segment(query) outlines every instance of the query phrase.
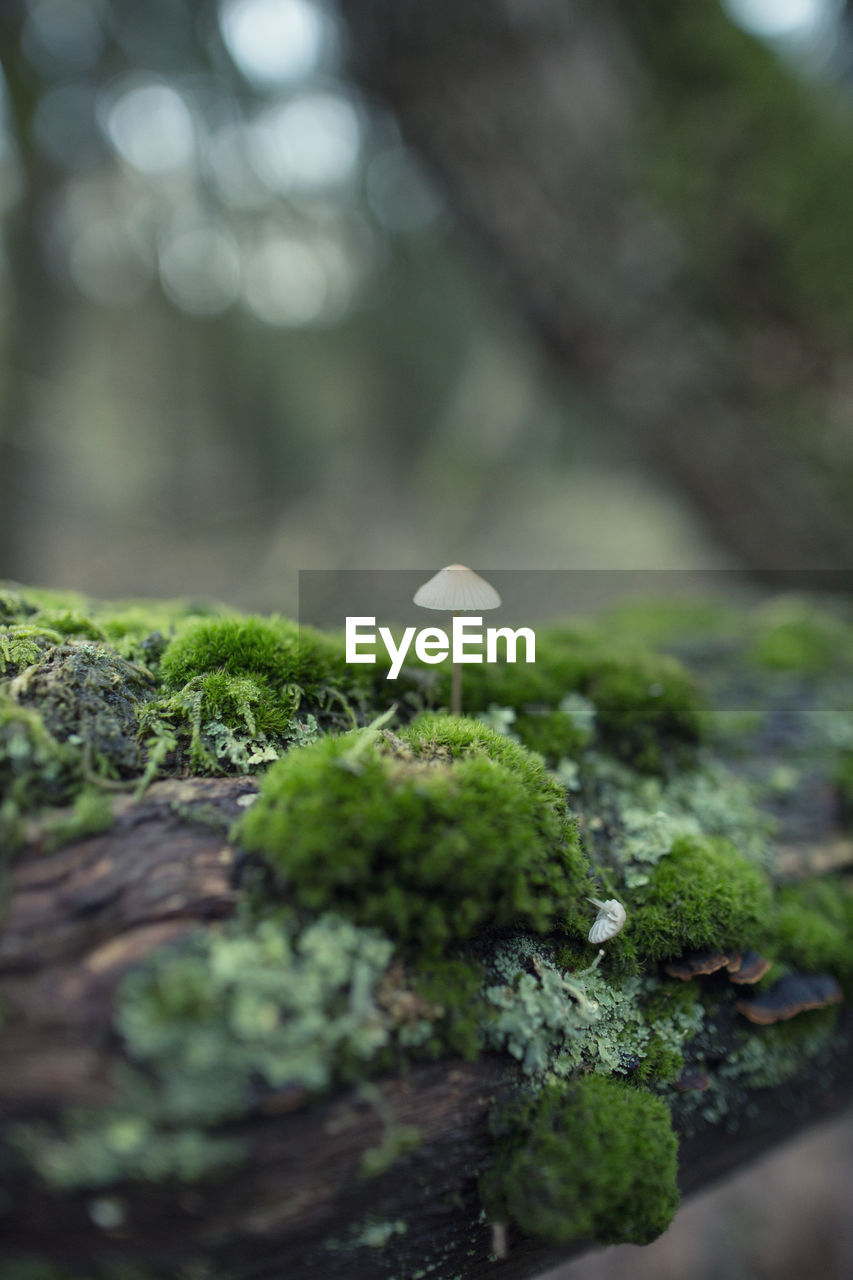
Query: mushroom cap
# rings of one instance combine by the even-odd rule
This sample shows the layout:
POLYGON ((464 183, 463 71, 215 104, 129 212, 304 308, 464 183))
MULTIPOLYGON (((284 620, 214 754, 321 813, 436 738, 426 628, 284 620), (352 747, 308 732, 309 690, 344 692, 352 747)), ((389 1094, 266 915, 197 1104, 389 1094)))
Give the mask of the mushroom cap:
POLYGON ((443 568, 417 590, 412 601, 420 607, 443 611, 476 611, 489 610, 500 606, 501 599, 497 591, 477 573, 463 565, 453 564, 443 568))

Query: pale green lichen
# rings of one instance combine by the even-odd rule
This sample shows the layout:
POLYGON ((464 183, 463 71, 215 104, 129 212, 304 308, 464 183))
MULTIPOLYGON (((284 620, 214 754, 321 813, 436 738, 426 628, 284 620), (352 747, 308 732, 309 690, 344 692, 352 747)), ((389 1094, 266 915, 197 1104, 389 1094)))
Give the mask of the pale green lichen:
POLYGON ((391 944, 380 935, 332 916, 323 916, 303 928, 287 918, 264 920, 253 926, 238 922, 204 932, 156 952, 148 962, 129 974, 119 989, 115 1022, 130 1063, 116 1073, 116 1098, 102 1109, 76 1109, 65 1114, 60 1131, 29 1125, 17 1126, 14 1142, 45 1182, 57 1187, 104 1186, 123 1178, 194 1180, 242 1156, 242 1144, 209 1130, 210 1126, 245 1113, 258 1086, 323 1091, 335 1080, 361 1076, 390 1043, 396 1024, 394 1014, 380 1004, 380 983, 392 956, 391 944))
POLYGON ((830 1080, 835 1048, 834 1031, 838 1015, 837 1007, 800 1014, 795 1020, 772 1026, 736 1031, 734 1044, 721 1039, 718 1020, 712 1012, 695 1038, 693 1066, 703 1070, 709 1062, 707 1090, 699 1092, 691 1091, 676 1095, 665 1089, 678 1117, 679 1126, 688 1137, 704 1124, 719 1125, 734 1133, 748 1114, 757 1108, 753 1090, 775 1087, 793 1080, 806 1071, 812 1080, 824 1073, 830 1080))
POLYGON ((488 986, 483 994, 495 1012, 484 1022, 487 1046, 508 1052, 532 1081, 571 1076, 579 1071, 661 1078, 680 1066, 684 1044, 701 1027, 702 1007, 694 1000, 669 1004, 659 996, 662 984, 656 979, 632 977, 614 980, 605 976, 601 954, 587 968, 568 970, 556 964, 553 950, 545 941, 519 936, 499 942, 491 957, 491 967, 504 981, 488 986), (656 998, 655 1018, 647 1016, 651 998, 656 998))
POLYGON ((584 760, 578 807, 593 820, 590 830, 592 837, 605 826, 606 846, 599 840, 599 852, 619 873, 626 888, 635 888, 648 883, 650 868, 658 863, 681 837, 722 836, 735 843, 742 856, 766 868, 772 864, 771 819, 757 807, 752 788, 718 761, 708 761, 703 769, 690 771, 666 779, 640 774, 618 762, 595 755, 584 760))
POLYGON ((329 1252, 352 1252, 362 1248, 373 1249, 383 1249, 396 1236, 404 1236, 408 1231, 407 1223, 401 1219, 368 1218, 352 1227, 348 1236, 343 1241, 333 1238, 327 1241, 325 1247, 329 1252))
POLYGON ((380 1143, 363 1151, 360 1164, 361 1175, 366 1178, 375 1178, 384 1173, 402 1157, 418 1149, 422 1143, 422 1134, 417 1126, 400 1122, 377 1086, 368 1081, 361 1083, 359 1092, 362 1098, 374 1108, 382 1123, 382 1134, 380 1143))

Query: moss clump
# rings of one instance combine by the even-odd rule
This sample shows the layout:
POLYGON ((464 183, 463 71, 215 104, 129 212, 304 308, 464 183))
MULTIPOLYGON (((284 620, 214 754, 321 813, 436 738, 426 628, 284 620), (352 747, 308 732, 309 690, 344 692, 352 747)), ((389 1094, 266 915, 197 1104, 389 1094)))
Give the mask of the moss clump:
POLYGON ((307 701, 315 701, 331 688, 344 692, 356 688, 356 678, 345 665, 343 651, 332 638, 284 619, 265 620, 257 617, 241 617, 198 621, 169 643, 162 656, 160 670, 166 689, 175 691, 192 679, 213 672, 249 676, 277 692, 287 685, 296 686, 307 701))
POLYGON ((853 629, 841 616, 826 609, 816 608, 814 602, 794 597, 781 597, 770 602, 755 612, 752 620, 753 636, 748 656, 757 665, 774 670, 813 674, 824 674, 840 670, 849 670, 853 662, 853 629))
POLYGON ((772 896, 769 881, 760 870, 745 860, 726 839, 686 837, 679 839, 654 868, 647 884, 636 890, 626 932, 640 957, 647 961, 675 956, 688 949, 760 946, 772 927, 772 896))
POLYGON ((160 671, 166 689, 177 690, 192 678, 214 671, 220 671, 232 675, 252 675, 280 683, 297 680, 300 673, 298 650, 298 628, 293 624, 277 624, 254 617, 204 620, 195 623, 168 645, 161 658, 160 671))
POLYGON ((280 875, 299 903, 311 909, 336 908, 362 924, 378 926, 413 949, 437 955, 448 942, 465 939, 485 929, 518 925, 542 932, 559 926, 569 908, 585 890, 587 873, 574 822, 553 790, 530 788, 520 774, 479 751, 442 764, 376 750, 363 736, 324 739, 279 761, 266 775, 259 799, 240 824, 236 835, 249 850, 262 854, 280 875))
POLYGON ((774 949, 779 959, 796 969, 809 973, 829 973, 838 976, 848 996, 853 994, 853 894, 848 884, 837 878, 820 878, 780 888, 777 895, 777 916, 774 934, 774 949))
POLYGON ((177 692, 149 703, 142 715, 143 730, 156 739, 169 737, 171 749, 177 751, 179 760, 196 773, 222 773, 231 769, 244 772, 281 754, 291 733, 298 697, 296 691, 276 696, 266 681, 218 670, 192 678, 177 692))
POLYGON ((80 779, 80 760, 74 749, 58 742, 48 731, 37 713, 0 692, 0 791, 4 805, 22 812, 28 811, 41 804, 54 805, 63 804, 80 779))
POLYGON ((493 1167, 479 1181, 485 1209, 493 1220, 511 1220, 526 1234, 560 1244, 583 1237, 607 1244, 627 1242, 642 1244, 652 1241, 668 1227, 678 1206, 677 1173, 677 1143, 665 1102, 649 1093, 602 1076, 586 1076, 564 1084, 547 1086, 535 1101, 520 1105, 512 1115, 498 1122, 499 1135, 493 1167))
POLYGON ((56 739, 80 748, 84 770, 112 778, 132 776, 141 769, 142 757, 138 739, 140 709, 154 694, 154 680, 148 671, 124 660, 111 647, 84 642, 70 642, 52 648, 38 665, 30 667, 9 686, 9 692, 19 703, 36 707, 45 726, 56 739))
POLYGON ((579 755, 589 743, 591 734, 579 727, 572 716, 559 708, 555 710, 540 708, 519 713, 515 718, 514 729, 521 741, 530 749, 555 762, 565 757, 573 758, 579 755))
POLYGON ((402 740, 410 745, 418 759, 451 762, 482 755, 517 774, 532 791, 556 804, 562 805, 564 800, 562 790, 549 773, 541 757, 479 720, 425 712, 415 719, 401 734, 402 740))
POLYGON ((675 658, 614 646, 613 641, 580 629, 550 628, 538 633, 535 665, 499 663, 465 668, 465 706, 471 711, 485 711, 493 704, 513 707, 517 714, 513 729, 527 746, 540 749, 552 760, 575 753, 590 742, 647 772, 662 771, 669 759, 688 758, 703 734, 703 703, 693 679, 675 658), (580 695, 594 709, 594 735, 589 721, 579 715, 566 695, 580 695))
POLYGON ((480 965, 468 959, 437 957, 431 960, 424 960, 414 969, 413 982, 418 996, 431 1007, 434 1017, 428 1038, 423 1043, 427 1053, 437 1056, 449 1050, 467 1059, 475 1059, 481 1047, 483 1026, 487 1010, 482 994, 484 974, 480 965))
POLYGON ((0 624, 8 624, 23 621, 38 610, 38 606, 27 599, 11 584, 0 583, 0 624))
POLYGON ((0 627, 0 679, 10 679, 31 665, 40 662, 45 652, 54 645, 62 642, 62 635, 57 631, 34 625, 16 625, 8 627, 0 627))

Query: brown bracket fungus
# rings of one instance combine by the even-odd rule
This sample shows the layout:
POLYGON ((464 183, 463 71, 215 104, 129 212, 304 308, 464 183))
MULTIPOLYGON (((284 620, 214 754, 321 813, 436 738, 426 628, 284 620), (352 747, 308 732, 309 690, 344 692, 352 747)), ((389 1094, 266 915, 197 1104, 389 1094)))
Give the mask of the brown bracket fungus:
POLYGON ((740 985, 751 985, 757 983, 769 970, 772 966, 772 962, 752 949, 744 953, 742 957, 733 957, 727 966, 730 982, 740 985))
POLYGON ((676 960, 668 961, 664 967, 666 974, 684 981, 688 981, 696 976, 707 975, 711 974, 729 966, 732 961, 740 962, 740 955, 731 957, 727 954, 722 952, 700 951, 689 951, 676 960))
POLYGON ((673 1086, 678 1092, 706 1092, 711 1086, 711 1079, 705 1071, 685 1069, 673 1086))
POLYGON ((739 1012, 752 1022, 761 1025, 768 1025, 789 1019, 804 1011, 823 1008, 843 1001, 843 993, 836 979, 829 975, 805 975, 790 973, 777 980, 770 988, 749 999, 738 1000, 735 1005, 739 1012))
MULTIPOLYGON (((476 612, 498 608, 501 604, 501 597, 493 587, 470 568, 460 564, 453 564, 443 568, 417 590, 412 601, 420 607, 451 613, 455 616, 463 612, 476 612)), ((450 710, 453 715, 461 715, 461 664, 453 655, 450 710)))

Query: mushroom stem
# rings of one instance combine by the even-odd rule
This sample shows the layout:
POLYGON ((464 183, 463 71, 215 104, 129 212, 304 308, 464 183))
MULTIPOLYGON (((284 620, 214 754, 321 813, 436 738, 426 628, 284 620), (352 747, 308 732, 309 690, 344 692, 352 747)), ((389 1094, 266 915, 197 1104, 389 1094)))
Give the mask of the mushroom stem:
MULTIPOLYGON (((451 714, 457 716, 461 715, 462 671, 461 663, 454 661, 452 665, 451 694, 450 706, 451 714)), ((456 610, 453 614, 454 617, 458 616, 460 611, 456 610)))

